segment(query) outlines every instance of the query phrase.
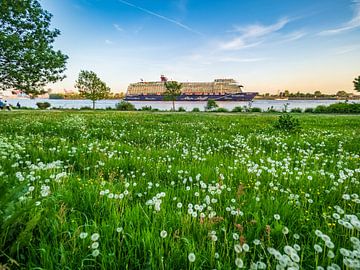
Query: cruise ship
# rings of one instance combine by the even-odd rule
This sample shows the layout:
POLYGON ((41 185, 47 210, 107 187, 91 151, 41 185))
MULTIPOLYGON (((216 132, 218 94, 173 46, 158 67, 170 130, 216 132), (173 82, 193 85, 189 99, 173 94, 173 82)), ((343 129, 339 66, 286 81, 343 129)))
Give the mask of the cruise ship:
MULTIPOLYGON (((255 92, 243 92, 241 88, 244 87, 239 84, 233 79, 216 79, 212 82, 182 82, 181 94, 175 99, 178 101, 206 101, 210 99, 218 101, 250 101, 258 94, 255 92)), ((162 74, 159 81, 153 82, 145 82, 143 81, 130 84, 128 87, 125 100, 130 101, 161 101, 165 100, 165 94, 166 90, 165 83, 169 80, 162 74)))

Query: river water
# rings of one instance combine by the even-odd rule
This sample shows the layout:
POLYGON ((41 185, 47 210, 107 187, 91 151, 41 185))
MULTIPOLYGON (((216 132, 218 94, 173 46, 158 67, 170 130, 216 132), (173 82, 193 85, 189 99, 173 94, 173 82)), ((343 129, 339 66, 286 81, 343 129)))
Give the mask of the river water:
MULTIPOLYGON (((327 105, 345 101, 333 100, 254 100, 251 105, 251 107, 257 107, 266 110, 271 108, 282 111, 286 105, 288 110, 295 108, 299 108, 303 109, 308 108, 314 108, 320 105, 327 105)), ((92 107, 92 100, 66 100, 44 99, 9 99, 8 103, 14 106, 19 102, 21 106, 36 108, 36 102, 49 102, 52 107, 71 109, 71 108, 78 109, 82 107, 92 107)), ((149 106, 161 110, 170 110, 172 107, 172 102, 156 101, 136 101, 132 102, 138 110, 145 106, 149 106)), ((203 111, 207 102, 201 101, 191 102, 187 101, 175 102, 176 108, 182 107, 188 111, 190 111, 194 108, 198 108, 203 111)), ((227 101, 225 102, 217 102, 218 106, 230 110, 237 106, 247 107, 251 104, 248 102, 233 102, 227 101)), ((100 108, 103 109, 108 107, 115 108, 115 105, 121 100, 100 100, 96 102, 96 108, 100 108)), ((360 103, 360 100, 352 100, 348 103, 360 103)))

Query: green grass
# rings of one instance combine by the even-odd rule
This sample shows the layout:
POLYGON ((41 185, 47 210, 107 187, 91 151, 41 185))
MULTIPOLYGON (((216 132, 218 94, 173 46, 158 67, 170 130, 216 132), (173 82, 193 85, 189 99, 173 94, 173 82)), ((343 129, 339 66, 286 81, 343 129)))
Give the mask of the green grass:
POLYGON ((278 115, 256 114, 172 113, 106 112, 46 112, 0 112, 0 267, 31 269, 236 269, 235 259, 241 258, 245 269, 260 269, 263 262, 268 269, 275 269, 280 264, 295 267, 278 269, 314 269, 319 266, 330 269, 355 269, 360 263, 359 221, 360 215, 359 179, 360 167, 360 118, 356 116, 296 115, 303 127, 300 133, 288 134, 272 129, 278 115), (96 242, 90 239, 95 232, 100 236, 96 242), (193 252, 197 258, 192 262, 187 258, 193 252), (317 243, 322 250, 316 254, 314 247, 317 243), (332 259, 327 256, 330 249, 335 254, 332 259), (81 232, 89 234, 83 240, 80 236, 81 232), (160 235, 162 231, 168 232, 164 239, 160 235), (238 253, 240 244, 244 250, 238 253))

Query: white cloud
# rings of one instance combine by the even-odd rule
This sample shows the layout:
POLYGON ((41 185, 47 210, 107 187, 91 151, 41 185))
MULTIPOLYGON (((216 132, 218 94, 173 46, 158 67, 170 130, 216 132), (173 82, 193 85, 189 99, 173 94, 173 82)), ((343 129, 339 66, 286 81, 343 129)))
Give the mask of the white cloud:
POLYGON ((350 45, 352 46, 348 46, 340 47, 335 50, 335 54, 338 55, 345 54, 355 51, 360 50, 360 46, 358 45, 350 45))
POLYGON ((270 58, 241 58, 229 57, 226 57, 218 59, 218 62, 226 62, 243 63, 247 63, 256 62, 265 61, 269 59, 270 58))
POLYGON ((238 50, 246 48, 255 47, 263 43, 265 38, 270 35, 281 30, 291 21, 287 18, 283 18, 274 24, 268 25, 256 24, 250 25, 243 27, 236 27, 232 32, 240 33, 238 36, 226 42, 220 44, 220 49, 225 50, 238 50))
POLYGON ((319 33, 319 35, 334 35, 342 33, 346 31, 352 30, 360 27, 360 0, 356 0, 354 1, 353 2, 354 6, 353 4, 354 13, 352 19, 345 23, 339 27, 332 29, 326 30, 319 33))
POLYGON ((106 41, 105 39, 105 43, 108 45, 112 45, 114 43, 112 41, 107 39, 106 41))
POLYGON ((114 28, 118 31, 121 32, 125 31, 124 30, 121 26, 117 24, 113 24, 114 28))

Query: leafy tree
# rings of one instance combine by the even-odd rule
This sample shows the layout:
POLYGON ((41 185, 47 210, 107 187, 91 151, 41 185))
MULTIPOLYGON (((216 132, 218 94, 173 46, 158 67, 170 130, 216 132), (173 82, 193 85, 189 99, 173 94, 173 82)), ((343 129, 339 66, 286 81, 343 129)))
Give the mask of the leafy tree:
POLYGON ((92 71, 86 71, 82 70, 79 74, 78 80, 76 82, 75 87, 79 89, 79 92, 81 96, 91 100, 93 101, 93 109, 95 109, 95 101, 107 98, 110 92, 110 88, 106 86, 105 82, 101 81, 99 77, 92 71))
POLYGON ((43 88, 46 84, 64 79, 65 64, 68 57, 59 51, 54 50, 52 44, 61 31, 55 29, 50 29, 52 15, 41 7, 37 0, 0 0, 0 89, 6 89, 13 88, 21 90, 32 97, 46 92, 43 88))
POLYGON ((338 91, 336 95, 340 97, 346 97, 350 95, 344 91, 338 91))
POLYGON ((319 92, 318 90, 314 92, 314 96, 315 96, 319 97, 323 95, 322 94, 320 90, 319 92))
MULTIPOLYGON (((120 102, 116 104, 116 109, 122 111, 132 111, 136 110, 134 105, 129 102, 123 101, 120 102)), ((151 106, 150 109, 151 111, 151 106)))
POLYGON ((360 91, 360 76, 358 76, 358 77, 354 79, 353 84, 354 82, 354 90, 358 91, 359 93, 360 91))
POLYGON ((205 108, 205 110, 209 110, 209 111, 214 109, 219 107, 218 106, 218 105, 215 100, 211 99, 210 98, 207 102, 207 104, 205 108))
POLYGON ((175 110, 175 101, 177 98, 181 93, 182 84, 175 81, 168 81, 170 82, 165 82, 166 91, 164 93, 165 97, 165 101, 166 100, 172 101, 173 109, 174 112, 175 110))

